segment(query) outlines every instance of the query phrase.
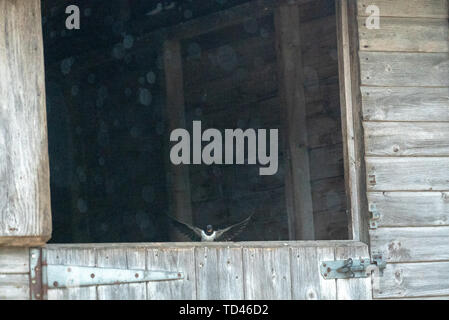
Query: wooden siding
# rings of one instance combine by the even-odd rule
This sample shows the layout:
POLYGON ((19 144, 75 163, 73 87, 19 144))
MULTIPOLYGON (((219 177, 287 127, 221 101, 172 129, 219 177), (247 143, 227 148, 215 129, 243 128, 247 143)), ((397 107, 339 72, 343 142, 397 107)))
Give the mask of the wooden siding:
POLYGON ((29 250, 26 248, 8 248, 4 247, 0 249, 0 300, 26 300, 30 299, 30 293, 29 286, 30 282, 29 275, 29 250))
POLYGON ((367 192, 368 202, 375 205, 380 217, 378 229, 370 231, 371 251, 381 251, 389 263, 382 279, 374 285, 373 298, 386 299, 434 298, 447 299, 449 295, 447 279, 449 274, 449 195, 449 53, 448 0, 410 0, 391 1, 381 0, 374 2, 381 10, 380 30, 369 30, 364 25, 367 15, 365 11, 372 1, 358 0, 359 23, 362 108, 365 137, 367 192))
POLYGON ((203 244, 199 243, 103 244, 69 245, 47 245, 47 264, 102 266, 127 269, 131 268, 153 270, 181 271, 185 275, 183 280, 113 285, 93 286, 80 288, 50 289, 48 293, 48 299, 89 299, 93 300, 120 299, 149 299, 154 300, 165 299, 248 299, 288 299, 309 300, 324 299, 328 300, 341 299, 371 299, 371 290, 370 279, 324 280, 319 273, 320 262, 329 260, 344 259, 355 256, 368 257, 368 246, 362 243, 347 241, 308 241, 304 242, 273 242, 219 243, 203 244))

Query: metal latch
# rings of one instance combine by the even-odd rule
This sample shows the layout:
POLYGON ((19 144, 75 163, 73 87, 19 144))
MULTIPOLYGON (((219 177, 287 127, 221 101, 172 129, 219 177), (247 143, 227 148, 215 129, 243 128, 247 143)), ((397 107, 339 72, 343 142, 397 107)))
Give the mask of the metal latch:
POLYGON ((369 258, 363 259, 365 258, 354 259, 350 258, 346 260, 326 261, 322 262, 320 266, 320 272, 324 279, 339 279, 362 278, 366 278, 370 276, 372 272, 378 270, 379 276, 383 276, 383 271, 386 266, 386 262, 380 254, 373 254, 372 263, 369 258))

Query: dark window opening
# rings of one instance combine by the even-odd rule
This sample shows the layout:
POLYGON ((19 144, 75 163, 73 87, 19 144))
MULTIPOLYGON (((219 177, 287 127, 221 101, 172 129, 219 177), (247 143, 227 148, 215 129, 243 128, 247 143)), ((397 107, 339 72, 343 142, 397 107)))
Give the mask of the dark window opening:
MULTIPOLYGON (((175 240, 167 215, 186 216, 202 229, 208 224, 225 227, 252 215, 250 224, 234 241, 264 241, 289 240, 289 193, 287 185, 291 155, 286 152, 285 141, 288 134, 282 115, 283 104, 280 74, 279 42, 273 10, 267 6, 267 12, 218 27, 214 24, 238 18, 239 10, 270 2, 226 0, 202 1, 160 1, 128 0, 76 1, 44 0, 42 4, 46 73, 47 106, 53 222, 53 236, 51 242, 61 243, 114 242, 162 242, 175 240), (169 158, 170 149, 174 144, 169 138, 172 127, 183 127, 192 133, 192 121, 201 121, 202 131, 213 127, 224 134, 224 129, 279 129, 278 169, 276 175, 259 175, 260 164, 252 165, 186 165, 181 178, 174 173, 169 158), (186 32, 186 37, 178 38, 181 66, 167 65, 167 46, 175 32, 186 32), (67 5, 77 5, 80 9, 80 30, 66 30, 67 5), (167 98, 167 81, 175 82, 181 76, 182 82, 181 103, 177 103, 173 93, 167 98), (174 101, 175 107, 167 108, 169 101, 174 101), (188 33, 192 24, 197 32, 188 33), (200 18, 204 23, 194 25, 200 18), (184 186, 180 192, 179 182, 184 186)), ((310 206, 313 210, 313 232, 316 240, 348 239, 347 197, 345 187, 338 62, 335 0, 316 0, 299 5, 300 28, 296 30, 301 40, 302 61, 291 62, 302 64, 307 138, 306 152, 309 164, 310 206)))

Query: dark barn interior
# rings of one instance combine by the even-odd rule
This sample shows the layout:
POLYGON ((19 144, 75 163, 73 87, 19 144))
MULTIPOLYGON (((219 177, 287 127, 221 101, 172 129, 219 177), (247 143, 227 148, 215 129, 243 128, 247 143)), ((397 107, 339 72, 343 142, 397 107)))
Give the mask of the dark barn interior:
MULTIPOLYGON (((165 1, 123 0, 93 1, 44 0, 42 4, 46 73, 46 85, 53 221, 53 242, 62 243, 113 242, 160 242, 171 241, 168 216, 172 207, 173 190, 168 161, 170 118, 174 112, 167 112, 167 71, 164 65, 163 44, 172 27, 243 5, 250 5, 258 1, 218 0, 165 1), (81 13, 81 29, 66 30, 64 9, 71 4, 79 6, 81 13)), ((285 185, 287 160, 282 145, 285 134, 282 120, 276 35, 273 14, 259 16, 255 16, 243 22, 209 30, 206 24, 201 34, 183 39, 181 43, 184 102, 186 128, 190 128, 193 120, 201 120, 203 127, 223 130, 227 128, 278 128, 280 133, 278 174, 260 177, 257 165, 188 165, 190 202, 193 223, 202 227, 207 224, 226 226, 254 214, 247 230, 238 236, 237 241, 289 240, 285 185)), ((315 240, 348 239, 347 205, 345 187, 339 85, 335 0, 315 0, 300 6, 300 32, 303 64, 309 161, 315 240)))

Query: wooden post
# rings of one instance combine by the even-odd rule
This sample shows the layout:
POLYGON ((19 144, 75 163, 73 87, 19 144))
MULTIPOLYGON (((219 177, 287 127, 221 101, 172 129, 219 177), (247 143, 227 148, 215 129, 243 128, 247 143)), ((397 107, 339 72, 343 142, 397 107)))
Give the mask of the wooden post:
MULTIPOLYGON (((183 76, 181 50, 181 46, 179 40, 167 40, 164 44, 164 57, 166 88, 166 111, 168 127, 168 138, 172 130, 179 128, 186 128, 185 120, 183 80, 183 76)), ((170 214, 181 221, 192 224, 193 220, 191 202, 190 182, 188 165, 173 165, 168 158, 169 180, 170 214)), ((173 230, 171 240, 183 240, 177 232, 173 230)))
POLYGON ((368 209, 366 193, 364 150, 364 142, 361 113, 360 72, 358 53, 358 42, 359 44, 357 21, 357 5, 356 1, 341 0, 336 2, 337 22, 338 52, 339 56, 339 77, 344 155, 345 179, 347 198, 347 202, 350 209, 350 215, 349 234, 352 239, 369 243, 369 224, 368 209))
POLYGON ((23 246, 36 246, 44 244, 51 237, 51 216, 47 135, 43 46, 40 0, 13 1, 7 0, 0 0, 0 163, 0 245, 23 246))
POLYGON ((297 4, 292 5, 282 4, 275 10, 275 22, 278 60, 279 68, 279 77, 282 119, 284 135, 286 166, 286 179, 285 184, 287 208, 289 223, 289 236, 291 240, 314 240, 314 227, 309 165, 309 158, 306 119, 306 109, 304 91, 304 76, 301 47, 299 8, 297 4))

